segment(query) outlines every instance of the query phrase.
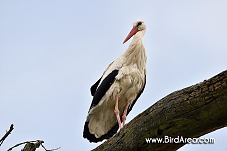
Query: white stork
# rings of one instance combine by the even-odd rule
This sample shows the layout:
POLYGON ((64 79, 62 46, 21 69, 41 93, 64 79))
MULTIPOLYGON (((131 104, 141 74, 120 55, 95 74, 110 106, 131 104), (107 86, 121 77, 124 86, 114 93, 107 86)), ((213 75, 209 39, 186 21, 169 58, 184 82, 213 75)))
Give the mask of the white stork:
POLYGON ((146 58, 145 49, 142 43, 142 38, 145 33, 146 29, 146 24, 142 20, 138 20, 133 23, 133 27, 123 43, 127 42, 134 34, 134 37, 126 52, 110 64, 104 72, 102 76, 91 88, 91 94, 93 98, 84 127, 83 137, 88 139, 91 142, 98 142, 111 137, 116 133, 118 129, 123 127, 125 124, 127 114, 131 111, 132 107, 140 96, 144 89, 146 81, 146 58))

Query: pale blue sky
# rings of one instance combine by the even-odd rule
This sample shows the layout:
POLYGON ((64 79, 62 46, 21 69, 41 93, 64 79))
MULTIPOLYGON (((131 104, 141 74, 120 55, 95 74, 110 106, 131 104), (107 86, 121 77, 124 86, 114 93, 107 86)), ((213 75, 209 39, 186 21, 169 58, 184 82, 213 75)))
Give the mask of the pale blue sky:
MULTIPOLYGON (((82 137, 83 127, 92 98, 89 91, 91 85, 99 79, 108 64, 125 51, 131 41, 123 45, 123 41, 132 27, 133 20, 142 19, 147 23, 147 31, 143 39, 147 54, 147 67, 148 73, 147 85, 143 94, 129 114, 128 122, 137 115, 160 99, 172 92, 197 83, 209 78, 226 69, 227 65, 227 0, 194 0, 190 1, 172 0, 156 1, 152 0, 136 1, 113 1, 97 2, 93 1, 57 0, 0 0, 0 124, 0 135, 1 137, 13 122, 15 129, 2 145, 0 150, 5 150, 17 143, 27 140, 41 139, 45 141, 45 147, 50 148, 62 147, 61 151, 68 151, 76 147, 80 150, 88 150, 95 148, 98 144, 90 143, 82 137)), ((225 128, 209 134, 203 137, 212 137, 216 139, 215 145, 187 145, 181 148, 180 151, 201 150, 211 151, 216 150, 223 151, 227 150, 226 139, 227 129, 225 128)))

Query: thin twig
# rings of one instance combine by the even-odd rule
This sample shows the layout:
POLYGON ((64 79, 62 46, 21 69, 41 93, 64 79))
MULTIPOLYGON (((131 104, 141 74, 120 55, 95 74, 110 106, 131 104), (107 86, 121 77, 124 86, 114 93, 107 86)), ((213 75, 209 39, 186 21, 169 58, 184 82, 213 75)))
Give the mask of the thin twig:
POLYGON ((40 145, 46 150, 44 151, 52 151, 60 149, 62 147, 57 147, 59 148, 49 150, 45 148, 43 144, 40 145))
POLYGON ((5 135, 1 138, 0 143, 0 147, 4 141, 8 136, 10 133, 11 135, 11 133, 14 128, 13 126, 15 125, 11 124, 9 131, 6 131, 5 135))

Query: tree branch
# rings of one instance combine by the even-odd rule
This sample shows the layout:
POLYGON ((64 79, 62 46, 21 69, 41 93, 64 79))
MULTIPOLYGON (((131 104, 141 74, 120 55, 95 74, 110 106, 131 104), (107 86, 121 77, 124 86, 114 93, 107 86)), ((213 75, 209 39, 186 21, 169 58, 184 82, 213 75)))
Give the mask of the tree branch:
POLYGON ((15 148, 21 145, 25 144, 24 149, 23 147, 22 151, 37 151, 35 150, 41 146, 45 151, 52 151, 60 149, 60 147, 59 147, 55 149, 50 149, 50 150, 45 148, 43 144, 45 142, 42 140, 36 140, 34 141, 27 141, 20 143, 17 144, 7 150, 8 151, 10 151, 15 148))
POLYGON ((183 143, 179 144, 152 144, 146 142, 145 138, 162 138, 165 136, 169 136, 173 138, 178 136, 182 136, 185 138, 190 138, 199 137, 203 135, 224 127, 227 126, 227 70, 209 79, 197 84, 172 93, 163 98, 150 107, 131 121, 122 129, 114 136, 93 150, 96 151, 101 151, 110 150, 114 151, 133 150, 153 151, 170 150, 176 150, 184 145, 183 143))
POLYGON ((10 129, 7 131, 6 132, 4 136, 0 139, 0 147, 4 141, 8 136, 10 133, 11 135, 12 130, 14 129, 13 124, 11 124, 10 129))

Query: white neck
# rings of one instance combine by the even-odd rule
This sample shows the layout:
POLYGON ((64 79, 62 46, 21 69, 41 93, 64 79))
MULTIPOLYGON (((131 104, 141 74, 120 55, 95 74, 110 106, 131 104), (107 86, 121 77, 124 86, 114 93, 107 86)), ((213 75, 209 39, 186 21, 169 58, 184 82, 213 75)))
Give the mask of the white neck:
POLYGON ((138 69, 142 71, 141 72, 145 70, 146 64, 146 56, 145 49, 142 42, 142 38, 145 33, 145 30, 141 30, 143 31, 139 31, 134 35, 133 39, 125 53, 122 55, 125 56, 125 65, 137 65, 138 69))

